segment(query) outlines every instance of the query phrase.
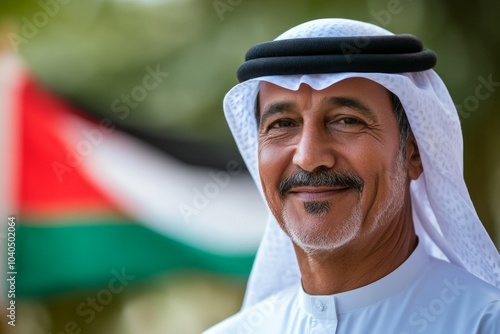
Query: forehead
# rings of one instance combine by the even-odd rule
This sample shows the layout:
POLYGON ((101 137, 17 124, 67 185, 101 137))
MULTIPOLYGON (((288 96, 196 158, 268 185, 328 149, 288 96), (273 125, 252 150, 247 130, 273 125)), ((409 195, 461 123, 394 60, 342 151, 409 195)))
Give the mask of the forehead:
POLYGON ((261 114, 270 104, 281 102, 287 102, 299 105, 304 104, 313 104, 316 102, 320 102, 325 98, 334 96, 355 98, 373 109, 386 109, 388 106, 392 111, 388 90, 383 86, 375 82, 365 78, 349 78, 338 82, 322 90, 316 90, 305 84, 301 84, 298 90, 290 90, 269 82, 261 81, 259 95, 259 109, 261 114))

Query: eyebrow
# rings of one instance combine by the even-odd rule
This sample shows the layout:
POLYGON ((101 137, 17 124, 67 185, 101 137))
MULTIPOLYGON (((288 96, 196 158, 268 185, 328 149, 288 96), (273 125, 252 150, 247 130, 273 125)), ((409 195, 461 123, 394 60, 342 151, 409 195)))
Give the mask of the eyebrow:
POLYGON ((266 107, 261 117, 257 119, 259 122, 259 128, 261 124, 265 124, 265 121, 272 116, 286 111, 290 111, 297 110, 298 108, 297 104, 292 102, 275 102, 266 107))
POLYGON ((353 109, 359 111, 363 115, 373 121, 377 119, 376 115, 371 108, 370 108, 358 99, 353 97, 337 96, 331 96, 329 97, 324 97, 321 102, 322 105, 326 107, 330 106, 339 107, 345 107, 353 109))
MULTIPOLYGON (((321 102, 322 106, 327 107, 345 107, 350 108, 356 110, 366 117, 373 121, 378 119, 372 109, 367 106, 362 102, 358 99, 353 97, 339 96, 328 96, 323 98, 321 102)), ((259 127, 264 124, 267 119, 274 115, 288 111, 293 111, 298 109, 298 105, 293 102, 284 102, 277 102, 273 103, 266 107, 261 117, 257 115, 257 120, 259 127)), ((258 113, 260 105, 256 105, 256 110, 258 113)), ((259 96, 257 96, 257 104, 261 103, 260 102, 259 96)))

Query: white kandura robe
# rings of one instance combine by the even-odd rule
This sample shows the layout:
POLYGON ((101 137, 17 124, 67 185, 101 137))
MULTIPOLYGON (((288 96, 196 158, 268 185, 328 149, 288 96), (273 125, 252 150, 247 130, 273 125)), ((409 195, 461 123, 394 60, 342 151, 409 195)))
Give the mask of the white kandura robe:
POLYGON ((445 334, 500 334, 500 290, 455 265, 429 256, 420 242, 418 247, 404 263, 390 274, 379 280, 361 288, 333 295, 315 296, 306 294, 300 285, 295 285, 272 296, 251 307, 247 308, 208 330, 203 334, 247 334, 251 333, 286 334, 308 334, 321 333, 354 334, 405 334, 422 333, 445 334))

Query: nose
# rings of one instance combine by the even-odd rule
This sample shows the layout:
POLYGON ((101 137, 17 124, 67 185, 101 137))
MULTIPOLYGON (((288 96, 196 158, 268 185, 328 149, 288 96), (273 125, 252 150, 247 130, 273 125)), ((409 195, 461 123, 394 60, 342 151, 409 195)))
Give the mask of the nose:
POLYGON ((294 165, 295 165, 306 171, 311 172, 321 167, 329 169, 333 167, 335 163, 335 152, 334 152, 332 139, 328 134, 326 130, 320 126, 314 126, 304 126, 300 135, 300 138, 295 149, 293 160, 294 165))

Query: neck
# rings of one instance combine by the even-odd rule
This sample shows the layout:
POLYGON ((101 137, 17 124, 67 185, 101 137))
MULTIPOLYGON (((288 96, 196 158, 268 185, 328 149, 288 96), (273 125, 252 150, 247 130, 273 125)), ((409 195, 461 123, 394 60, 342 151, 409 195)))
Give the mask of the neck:
POLYGON ((384 277, 396 269, 409 257, 416 247, 418 242, 414 229, 411 213, 403 213, 392 222, 382 235, 376 237, 372 235, 364 239, 360 237, 349 244, 334 250, 317 253, 307 253, 294 244, 294 246, 302 276, 302 284, 305 291, 312 295, 329 295, 351 290, 370 284, 384 277))

